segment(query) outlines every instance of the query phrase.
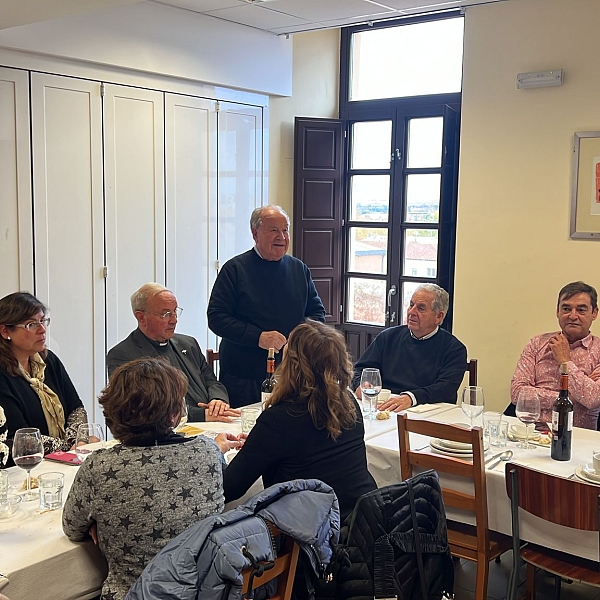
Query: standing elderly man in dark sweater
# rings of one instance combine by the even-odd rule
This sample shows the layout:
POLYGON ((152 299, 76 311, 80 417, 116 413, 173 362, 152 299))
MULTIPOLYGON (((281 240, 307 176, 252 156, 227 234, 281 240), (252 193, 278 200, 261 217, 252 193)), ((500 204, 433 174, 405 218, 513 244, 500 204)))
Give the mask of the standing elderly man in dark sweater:
POLYGON ((251 216, 250 225, 255 244, 254 248, 227 261, 220 270, 212 290, 207 312, 209 328, 222 338, 219 349, 220 381, 226 386, 233 408, 261 401, 261 383, 265 379, 267 350, 273 347, 277 354, 287 342, 287 337, 293 329, 307 318, 324 321, 325 311, 317 292, 308 267, 300 260, 286 254, 289 246, 289 217, 280 206, 264 206, 254 210, 251 216))
POLYGON ((448 310, 449 297, 447 292, 435 284, 422 284, 413 293, 407 313, 407 325, 389 328, 380 333, 359 359, 355 366, 354 386, 360 397, 360 382, 362 370, 369 367, 380 369, 383 387, 392 390, 391 398, 381 405, 379 409, 398 411, 420 404, 443 402, 455 403, 458 389, 465 374, 467 354, 465 346, 449 332, 439 328, 448 310))

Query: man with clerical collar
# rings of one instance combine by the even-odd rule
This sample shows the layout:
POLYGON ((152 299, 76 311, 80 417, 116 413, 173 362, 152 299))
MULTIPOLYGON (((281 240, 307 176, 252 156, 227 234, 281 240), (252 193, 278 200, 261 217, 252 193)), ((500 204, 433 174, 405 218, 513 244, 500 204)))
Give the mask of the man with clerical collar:
POLYGON ((107 366, 109 377, 116 368, 122 364, 138 358, 162 356, 187 376, 189 385, 186 397, 189 421, 213 421, 230 422, 232 417, 239 417, 239 411, 230 408, 228 394, 224 386, 218 382, 211 368, 207 363, 196 339, 190 336, 175 333, 178 317, 183 310, 178 306, 176 297, 170 290, 156 283, 146 283, 131 296, 131 304, 138 326, 128 337, 110 350, 107 356, 107 366))
POLYGON ((383 388, 391 389, 392 394, 389 400, 379 406, 380 410, 398 411, 420 404, 443 402, 455 403, 458 389, 465 375, 467 354, 466 348, 456 337, 440 327, 449 308, 449 294, 436 284, 421 284, 413 293, 407 312, 407 324, 389 328, 381 332, 356 363, 353 386, 360 397, 360 377, 364 368, 379 368, 381 375, 383 388))
POLYGON ((274 348, 277 365, 281 360, 281 352, 291 331, 307 318, 324 322, 326 311, 318 294, 309 269, 301 260, 287 254, 289 243, 289 217, 280 206, 270 205, 254 209, 250 219, 250 227, 255 244, 253 248, 228 260, 221 268, 212 289, 207 311, 208 323, 211 330, 221 338, 219 349, 220 366, 219 379, 227 388, 233 406, 238 407, 257 402, 261 400, 261 384, 265 378, 268 348, 274 348))
POLYGON ((556 313, 561 331, 543 334, 531 339, 523 351, 519 360, 511 382, 511 401, 515 405, 522 390, 534 388, 537 392, 541 407, 540 421, 551 422, 552 403, 558 395, 560 387, 560 365, 566 362, 569 376, 569 396, 574 405, 573 425, 596 430, 600 405, 600 339, 590 333, 591 323, 598 317, 597 292, 593 287, 581 281, 566 284, 559 292, 556 313))

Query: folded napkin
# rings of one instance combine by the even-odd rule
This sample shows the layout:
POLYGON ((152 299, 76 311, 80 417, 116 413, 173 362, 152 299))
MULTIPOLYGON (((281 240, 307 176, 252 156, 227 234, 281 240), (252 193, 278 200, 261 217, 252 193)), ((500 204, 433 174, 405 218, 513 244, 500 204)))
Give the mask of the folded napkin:
POLYGON ((418 405, 407 409, 408 412, 418 413, 416 414, 424 413, 438 409, 442 408, 443 404, 421 404, 423 405, 418 405))

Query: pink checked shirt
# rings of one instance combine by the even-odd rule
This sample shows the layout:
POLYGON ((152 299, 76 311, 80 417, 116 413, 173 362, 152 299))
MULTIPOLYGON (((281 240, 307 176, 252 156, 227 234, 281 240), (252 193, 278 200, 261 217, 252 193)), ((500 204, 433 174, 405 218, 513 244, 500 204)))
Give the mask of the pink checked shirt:
MULTIPOLYGON (((591 334, 569 346, 571 359, 567 364, 569 376, 569 395, 574 404, 574 426, 592 429, 597 429, 597 420, 600 409, 600 381, 595 382, 588 376, 595 370, 600 368, 600 338, 591 334)), ((516 404, 520 390, 529 387, 536 387, 540 399, 541 411, 540 421, 550 422, 552 405, 558 394, 559 388, 559 365, 554 358, 547 342, 557 333, 548 333, 532 338, 523 351, 511 382, 511 401, 516 404)))

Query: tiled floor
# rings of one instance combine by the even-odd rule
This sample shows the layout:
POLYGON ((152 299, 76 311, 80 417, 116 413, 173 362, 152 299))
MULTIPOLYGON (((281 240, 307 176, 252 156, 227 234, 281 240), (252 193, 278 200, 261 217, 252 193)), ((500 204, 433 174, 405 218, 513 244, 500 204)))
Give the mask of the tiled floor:
MULTIPOLYGON (((502 554, 501 563, 491 562, 490 567, 487 600, 504 600, 507 595, 508 580, 510 573, 512 561, 512 551, 502 554)), ((474 562, 462 560, 455 562, 455 600, 475 600, 474 591, 475 587, 476 567, 474 562)), ((600 600, 600 589, 576 583, 562 583, 562 600, 600 600)), ((539 571, 536 577, 537 600, 554 599, 554 578, 539 571)), ((519 581, 523 584, 520 589, 524 592, 525 569, 523 568, 519 581)))

